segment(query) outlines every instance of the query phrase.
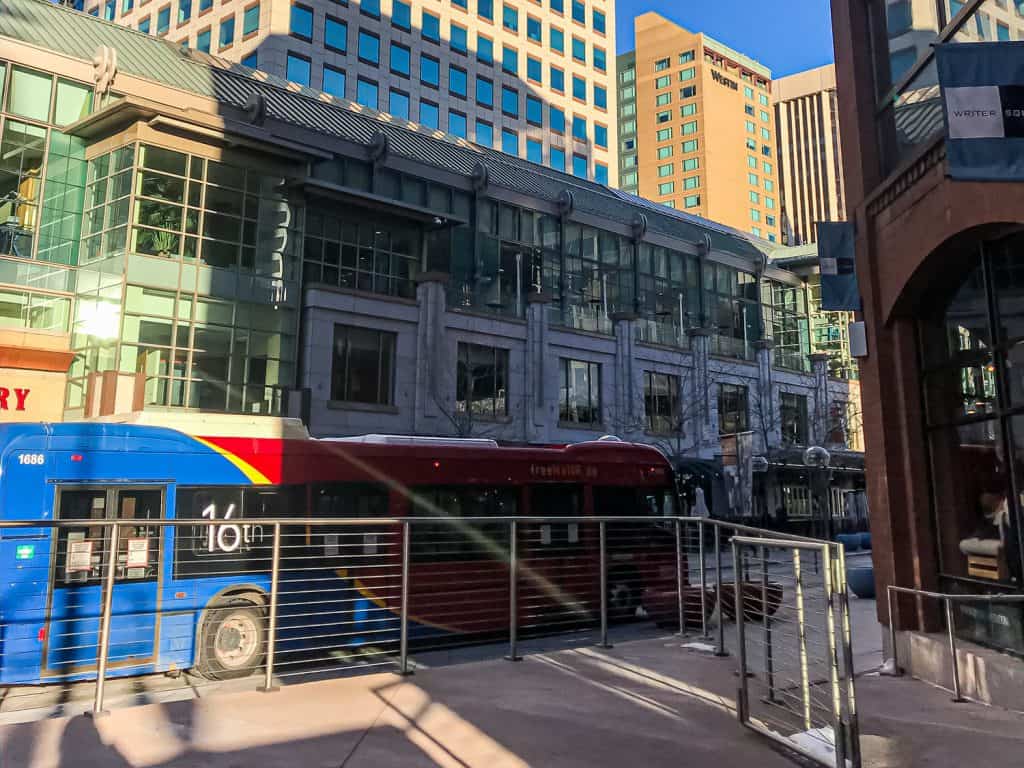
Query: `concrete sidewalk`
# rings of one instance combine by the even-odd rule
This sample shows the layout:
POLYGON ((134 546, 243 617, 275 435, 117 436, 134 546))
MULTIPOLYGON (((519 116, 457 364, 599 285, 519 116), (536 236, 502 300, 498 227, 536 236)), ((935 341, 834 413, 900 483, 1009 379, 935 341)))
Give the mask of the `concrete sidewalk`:
MULTIPOLYGON (((234 768, 257 766, 361 767, 378 766, 580 766, 665 766, 695 768, 755 765, 765 768, 794 765, 793 758, 736 723, 733 707, 737 684, 735 658, 715 658, 672 634, 620 643, 611 649, 586 647, 533 654, 520 663, 490 660, 421 669, 410 678, 379 674, 286 687, 275 693, 218 693, 196 699, 118 709, 96 721, 83 717, 57 718, 0 727, 0 767, 5 768, 97 767, 234 768)), ((952 704, 947 693, 913 680, 865 676, 858 683, 865 763, 866 768, 913 768, 937 766, 1004 765, 1024 753, 1024 715, 970 704, 952 704)))

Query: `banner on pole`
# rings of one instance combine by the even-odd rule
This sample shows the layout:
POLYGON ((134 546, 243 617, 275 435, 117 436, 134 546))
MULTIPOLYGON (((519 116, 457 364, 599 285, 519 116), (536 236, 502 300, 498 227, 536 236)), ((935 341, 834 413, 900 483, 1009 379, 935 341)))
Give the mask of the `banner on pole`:
POLYGON ((935 47, 936 63, 946 122, 946 147, 948 174, 952 179, 978 181, 1024 181, 1024 41, 989 43, 947 43, 935 47))
POLYGON ((854 228, 851 222, 816 222, 821 290, 821 309, 828 311, 861 311, 861 304, 855 264, 854 228))

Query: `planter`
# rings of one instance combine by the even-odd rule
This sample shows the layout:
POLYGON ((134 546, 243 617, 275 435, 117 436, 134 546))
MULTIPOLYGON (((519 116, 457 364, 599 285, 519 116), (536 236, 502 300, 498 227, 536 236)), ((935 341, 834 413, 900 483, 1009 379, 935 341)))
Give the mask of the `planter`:
POLYGON ((869 599, 875 598, 876 594, 873 566, 866 566, 862 567, 853 567, 847 569, 847 584, 849 588, 858 598, 869 599))

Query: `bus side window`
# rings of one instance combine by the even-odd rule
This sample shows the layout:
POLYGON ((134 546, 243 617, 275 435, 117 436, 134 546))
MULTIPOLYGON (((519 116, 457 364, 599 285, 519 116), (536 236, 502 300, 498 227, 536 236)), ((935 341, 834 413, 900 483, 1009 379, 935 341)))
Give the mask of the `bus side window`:
MULTIPOLYGON (((582 513, 582 488, 577 485, 535 485, 530 488, 530 508, 531 516, 540 517, 579 517, 582 513)), ((563 524, 546 522, 539 524, 539 538, 534 540, 544 548, 551 548, 551 554, 557 554, 559 548, 580 544, 580 524, 576 522, 568 522, 563 524)))
MULTIPOLYGON (((371 558, 386 552, 388 543, 387 533, 389 526, 337 526, 318 526, 310 532, 311 541, 318 543, 319 555, 328 567, 346 567, 359 564, 360 558, 371 558)), ((316 516, 320 518, 382 518, 387 516, 389 505, 389 492, 385 486, 368 483, 327 484, 316 488, 314 496, 316 516)))

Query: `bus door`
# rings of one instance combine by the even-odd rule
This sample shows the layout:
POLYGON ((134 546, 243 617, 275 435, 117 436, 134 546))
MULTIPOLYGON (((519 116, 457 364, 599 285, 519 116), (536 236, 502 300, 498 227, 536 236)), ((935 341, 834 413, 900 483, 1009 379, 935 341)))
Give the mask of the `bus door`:
POLYGON ((73 675, 95 669, 99 645, 99 634, 104 586, 110 558, 114 558, 115 571, 112 599, 108 667, 143 672, 142 667, 152 661, 157 647, 159 576, 161 528, 147 523, 163 517, 165 487, 80 487, 58 487, 56 495, 56 520, 82 523, 56 529, 55 557, 51 560, 51 587, 44 676, 73 675), (131 522, 119 528, 116 552, 112 551, 111 528, 103 523, 116 519, 131 522))

